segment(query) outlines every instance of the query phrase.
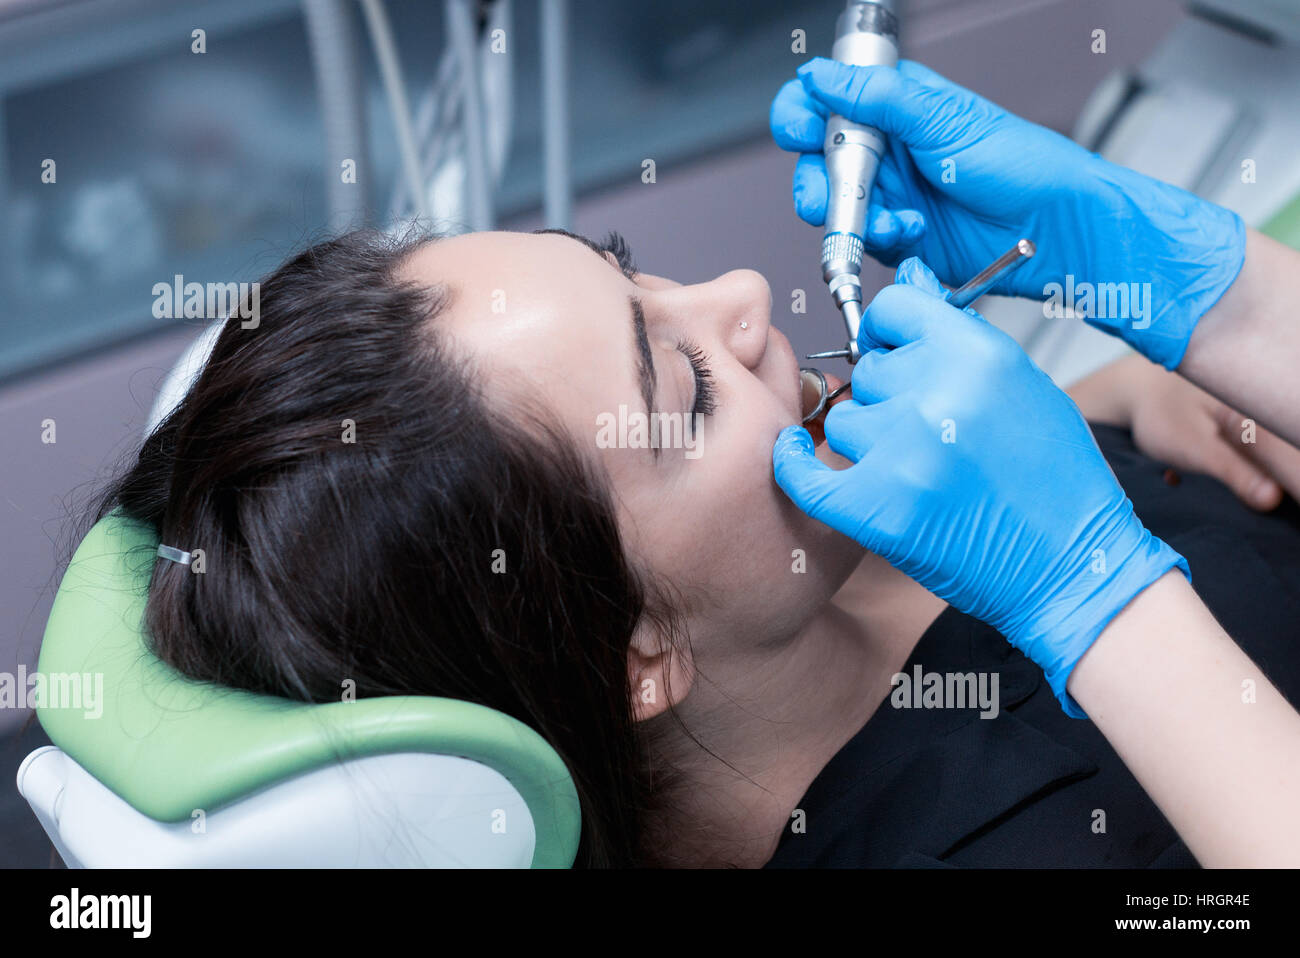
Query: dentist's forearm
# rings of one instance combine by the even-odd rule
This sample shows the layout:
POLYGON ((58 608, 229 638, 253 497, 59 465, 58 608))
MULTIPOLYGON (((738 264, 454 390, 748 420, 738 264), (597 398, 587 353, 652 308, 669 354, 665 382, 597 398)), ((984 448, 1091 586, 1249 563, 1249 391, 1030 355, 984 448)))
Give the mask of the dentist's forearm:
POLYGON ((1217 623, 1181 574, 1172 571, 1141 593, 1110 624, 1074 668, 1067 686, 1204 867, 1300 867, 1300 720, 1300 716, 1217 623))
POLYGON ((1296 445, 1300 443, 1300 316, 1300 253, 1251 229, 1247 235, 1246 255, 1239 276, 1219 300, 1197 323, 1177 372, 1234 408, 1296 445))

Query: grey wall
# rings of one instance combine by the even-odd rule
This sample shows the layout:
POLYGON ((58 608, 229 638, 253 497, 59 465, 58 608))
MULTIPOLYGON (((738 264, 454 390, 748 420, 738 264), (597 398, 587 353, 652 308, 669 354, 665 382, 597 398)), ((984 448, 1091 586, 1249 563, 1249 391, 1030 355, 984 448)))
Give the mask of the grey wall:
MULTIPOLYGON (((139 440, 157 387, 195 331, 178 329, 0 389, 0 672, 33 666, 53 592, 57 563, 66 557, 70 520, 139 440), (41 421, 55 419, 57 442, 41 443, 41 421)), ((741 266, 759 269, 773 285, 776 321, 801 352, 833 345, 841 332, 819 286, 817 231, 796 221, 790 203, 791 158, 763 139, 689 164, 659 168, 656 184, 641 184, 639 166, 623 181, 579 200, 575 228, 591 234, 617 227, 629 239, 641 269, 685 282, 698 282, 741 266), (788 307, 793 288, 808 290, 809 313, 792 317, 788 307)), ((1142 60, 1183 12, 1175 0, 1095 0, 973 0, 958 4, 927 3, 910 29, 910 55, 1032 120, 1068 131, 1088 93, 1110 71, 1142 60), (1095 26, 1108 30, 1108 54, 1091 55, 1087 39, 1095 26)), ((503 225, 524 230, 542 224, 535 214, 503 225)), ((0 713, 0 731, 24 716, 0 713)), ((864 283, 882 285, 888 276, 877 269, 864 283)))

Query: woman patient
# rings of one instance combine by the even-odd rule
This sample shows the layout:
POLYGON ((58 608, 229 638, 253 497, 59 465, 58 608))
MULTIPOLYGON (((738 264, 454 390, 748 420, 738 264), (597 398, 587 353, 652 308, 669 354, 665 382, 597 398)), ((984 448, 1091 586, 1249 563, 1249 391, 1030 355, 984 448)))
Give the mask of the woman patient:
MULTIPOLYGON (((336 701, 350 680, 359 695, 420 694, 473 700, 512 715, 538 730, 568 763, 582 803, 581 866, 929 865, 1144 866, 1195 862, 1092 723, 1066 717, 1037 669, 997 635, 792 505, 772 478, 774 437, 801 416, 798 365, 787 339, 771 325, 771 292, 760 274, 742 269, 691 287, 636 272, 625 246, 548 231, 397 241, 369 231, 349 234, 300 253, 262 282, 258 329, 228 322, 202 375, 102 503, 151 524, 165 544, 206 551, 205 575, 167 561, 155 565, 146 618, 158 655, 191 677, 308 701, 336 701), (634 412, 698 415, 697 452, 597 440, 621 405, 634 412), (996 692, 996 707, 928 708, 893 678, 973 672, 996 692)), ((1300 695, 1300 653, 1292 635, 1299 578, 1294 502, 1268 515, 1246 509, 1220 483, 1189 471, 1216 472, 1258 510, 1274 509, 1300 473, 1300 453, 1262 433, 1253 460, 1223 438, 1238 418, 1177 377, 1140 359, 1107 368, 1074 393, 1086 416, 1132 431, 1159 463, 1136 452, 1124 430, 1098 426, 1098 439, 1147 527, 1188 558, 1201 598, 1294 703, 1300 695)), ((847 464, 822 443, 817 455, 832 466, 847 464)))

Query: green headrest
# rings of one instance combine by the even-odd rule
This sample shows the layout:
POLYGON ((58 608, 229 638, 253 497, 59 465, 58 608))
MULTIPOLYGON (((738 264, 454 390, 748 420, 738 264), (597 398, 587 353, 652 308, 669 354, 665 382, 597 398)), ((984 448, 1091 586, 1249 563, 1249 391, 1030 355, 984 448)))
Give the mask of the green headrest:
POLYGON ((1272 216, 1260 228, 1261 232, 1281 242, 1294 248, 1300 249, 1300 195, 1297 195, 1286 205, 1272 216))
POLYGON ((496 710, 458 700, 413 696, 362 699, 352 702, 306 704, 190 680, 150 653, 141 624, 158 542, 152 530, 115 513, 98 522, 78 548, 56 595, 38 662, 43 675, 85 673, 103 675, 102 715, 95 720, 82 709, 38 707, 39 720, 53 742, 115 793, 147 817, 166 822, 189 821, 193 809, 211 811, 257 789, 337 760, 395 752, 425 752, 466 757, 496 769, 517 789, 528 805, 537 833, 532 867, 571 867, 576 854, 580 827, 579 799, 566 766, 549 744, 530 727, 496 710))

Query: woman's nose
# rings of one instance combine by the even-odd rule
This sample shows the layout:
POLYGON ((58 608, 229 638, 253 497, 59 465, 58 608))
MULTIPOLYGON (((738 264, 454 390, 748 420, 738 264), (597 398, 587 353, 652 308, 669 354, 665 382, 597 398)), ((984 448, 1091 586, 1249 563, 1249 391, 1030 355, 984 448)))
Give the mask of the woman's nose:
POLYGON ((679 305, 688 310, 687 323, 702 336, 707 335, 731 353, 747 368, 755 368, 761 360, 766 349, 771 316, 772 295, 769 284, 760 273, 749 269, 731 270, 709 282, 676 288, 673 292, 681 297, 679 305))

